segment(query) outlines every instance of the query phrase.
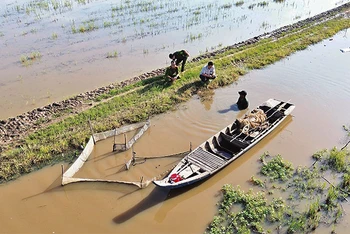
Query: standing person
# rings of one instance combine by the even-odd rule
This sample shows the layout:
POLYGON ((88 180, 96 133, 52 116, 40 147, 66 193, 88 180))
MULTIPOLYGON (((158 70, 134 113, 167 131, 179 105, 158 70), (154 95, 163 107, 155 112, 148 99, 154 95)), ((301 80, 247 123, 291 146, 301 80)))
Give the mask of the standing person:
POLYGON ((166 69, 165 76, 167 78, 172 82, 179 78, 179 74, 178 67, 176 65, 175 61, 171 61, 171 65, 166 69))
POLYGON ((248 106, 248 102, 246 98, 247 93, 245 93, 247 92, 243 90, 238 92, 239 94, 240 95, 238 100, 237 103, 236 103, 239 110, 243 110, 247 108, 248 106))
POLYGON ((181 72, 185 71, 184 70, 187 59, 190 55, 186 50, 179 50, 181 51, 177 51, 172 54, 169 54, 169 58, 173 60, 174 61, 175 61, 177 67, 182 62, 181 72))
POLYGON ((207 65, 203 67, 200 73, 200 76, 199 76, 203 83, 204 82, 205 82, 209 80, 210 79, 214 79, 216 78, 215 67, 212 61, 209 61, 207 65))

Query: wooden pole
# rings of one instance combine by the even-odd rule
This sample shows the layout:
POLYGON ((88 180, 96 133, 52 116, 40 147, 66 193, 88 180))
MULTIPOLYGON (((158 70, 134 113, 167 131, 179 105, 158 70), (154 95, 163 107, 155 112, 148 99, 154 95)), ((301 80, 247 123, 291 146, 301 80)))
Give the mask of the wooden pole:
POLYGON ((113 152, 117 151, 116 150, 116 129, 115 127, 114 136, 114 143, 112 149, 113 152))
POLYGON ((132 164, 134 167, 135 163, 135 158, 136 152, 134 150, 133 146, 131 147, 132 149, 132 164))
POLYGON ((61 164, 61 172, 63 178, 64 170, 64 166, 65 165, 61 164))
POLYGON ((95 141, 93 129, 91 124, 90 119, 88 121, 91 133, 92 133, 92 138, 95 145, 96 143, 96 141, 95 141))
POLYGON ((341 149, 342 150, 346 148, 350 142, 349 140, 341 149))
POLYGON ((127 148, 127 138, 125 132, 124 135, 124 146, 125 150, 129 150, 127 148))

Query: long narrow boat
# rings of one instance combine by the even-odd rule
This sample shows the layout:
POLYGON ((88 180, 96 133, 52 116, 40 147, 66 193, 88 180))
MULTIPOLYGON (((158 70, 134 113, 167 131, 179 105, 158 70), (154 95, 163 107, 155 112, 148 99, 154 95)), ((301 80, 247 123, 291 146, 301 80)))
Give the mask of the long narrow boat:
POLYGON ((265 102, 240 119, 237 119, 232 123, 200 145, 183 158, 175 167, 164 179, 153 181, 154 185, 170 189, 180 188, 194 183, 204 179, 214 174, 238 158, 250 149, 271 132, 289 116, 296 106, 288 102, 285 102, 274 99, 270 99, 265 102))

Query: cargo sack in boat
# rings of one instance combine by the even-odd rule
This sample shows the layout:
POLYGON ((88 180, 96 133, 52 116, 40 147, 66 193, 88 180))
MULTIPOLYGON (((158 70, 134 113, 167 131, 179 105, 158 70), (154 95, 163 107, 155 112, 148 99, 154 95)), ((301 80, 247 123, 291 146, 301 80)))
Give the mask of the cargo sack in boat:
POLYGON ((175 173, 171 175, 169 181, 170 179, 170 183, 174 183, 178 182, 182 180, 181 176, 178 174, 175 173))

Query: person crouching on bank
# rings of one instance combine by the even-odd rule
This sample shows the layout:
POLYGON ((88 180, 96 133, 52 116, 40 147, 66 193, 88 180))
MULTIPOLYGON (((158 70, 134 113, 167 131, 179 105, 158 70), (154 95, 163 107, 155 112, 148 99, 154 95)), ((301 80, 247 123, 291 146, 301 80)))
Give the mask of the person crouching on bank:
POLYGON ((211 62, 207 62, 209 63, 203 67, 200 73, 200 76, 199 76, 202 82, 206 82, 211 79, 215 79, 216 78, 215 67, 212 61, 209 61, 211 62))

